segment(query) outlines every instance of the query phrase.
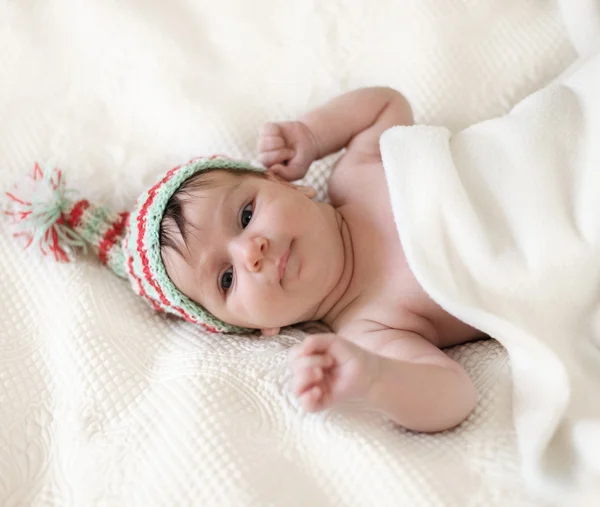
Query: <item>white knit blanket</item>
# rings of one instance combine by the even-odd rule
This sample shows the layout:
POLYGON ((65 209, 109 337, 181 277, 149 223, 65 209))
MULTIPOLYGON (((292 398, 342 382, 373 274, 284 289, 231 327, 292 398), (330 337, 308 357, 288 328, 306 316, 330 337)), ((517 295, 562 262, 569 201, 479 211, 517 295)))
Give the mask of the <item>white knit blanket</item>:
POLYGON ((600 280, 600 51, 578 62, 562 79, 522 101, 505 117, 483 122, 454 134, 441 127, 395 127, 382 135, 381 148, 393 204, 394 214, 412 268, 425 289, 450 312, 499 340, 507 348, 513 371, 515 420, 525 474, 546 494, 561 498, 565 505, 600 505, 600 280))
MULTIPOLYGON (((184 323, 158 316, 122 282, 92 260, 62 266, 27 254, 12 239, 4 219, 0 224, 0 504, 8 506, 325 506, 529 507, 545 505, 530 495, 521 476, 512 409, 511 377, 505 351, 496 341, 478 342, 450 351, 472 374, 481 399, 473 415, 459 429, 438 435, 419 435, 401 430, 360 405, 348 405, 315 415, 303 414, 287 391, 285 361, 287 348, 305 335, 301 330, 287 330, 279 337, 261 340, 240 336, 212 336, 184 323)), ((572 43, 558 6, 546 0, 418 0, 338 0, 283 2, 279 0, 172 0, 165 2, 86 0, 0 0, 0 191, 31 169, 34 161, 61 166, 72 186, 89 198, 116 208, 128 208, 142 189, 165 170, 192 157, 213 152, 253 158, 256 134, 263 121, 291 118, 344 91, 366 85, 390 85, 406 93, 420 122, 458 129, 508 111, 514 104, 553 79, 573 61, 585 36, 572 43)), ((310 176, 323 194, 328 162, 315 164, 310 176)), ((516 407, 519 412, 524 398, 517 392, 516 407)))

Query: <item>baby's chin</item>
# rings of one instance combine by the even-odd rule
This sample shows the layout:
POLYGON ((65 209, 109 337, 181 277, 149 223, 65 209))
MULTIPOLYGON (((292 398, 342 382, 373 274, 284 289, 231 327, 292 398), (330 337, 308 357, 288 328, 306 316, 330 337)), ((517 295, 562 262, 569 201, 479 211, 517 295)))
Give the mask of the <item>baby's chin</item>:
POLYGON ((319 305, 315 303, 307 305, 305 301, 288 301, 288 305, 278 305, 274 308, 271 306, 265 306, 261 308, 254 308, 254 312, 249 308, 245 309, 248 311, 247 318, 240 318, 236 319, 232 314, 222 316, 214 314, 217 318, 228 324, 251 329, 257 330, 277 328, 278 329, 295 325, 304 322, 312 320, 319 305))

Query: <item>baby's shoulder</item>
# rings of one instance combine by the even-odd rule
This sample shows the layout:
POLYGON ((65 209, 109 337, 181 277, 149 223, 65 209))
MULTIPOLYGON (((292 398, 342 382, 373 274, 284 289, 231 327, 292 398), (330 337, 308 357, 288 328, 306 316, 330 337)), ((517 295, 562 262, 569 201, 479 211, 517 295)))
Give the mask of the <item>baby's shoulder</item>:
POLYGON ((387 191, 387 184, 382 162, 380 157, 366 154, 357 150, 348 149, 340 158, 335 165, 328 183, 328 190, 330 199, 333 205, 337 206, 351 202, 374 201, 368 197, 375 195, 383 189, 387 191))
MULTIPOLYGON (((377 267, 382 262, 375 262, 371 264, 372 268, 361 269, 349 290, 348 297, 346 303, 329 324, 335 332, 342 330, 351 331, 358 334, 372 332, 387 329, 414 331, 419 328, 422 317, 415 313, 413 306, 414 301, 410 294, 406 294, 401 291, 394 290, 394 280, 404 278, 391 274, 392 283, 386 278, 385 273, 377 267)), ((385 272, 390 273, 389 269, 385 272)))

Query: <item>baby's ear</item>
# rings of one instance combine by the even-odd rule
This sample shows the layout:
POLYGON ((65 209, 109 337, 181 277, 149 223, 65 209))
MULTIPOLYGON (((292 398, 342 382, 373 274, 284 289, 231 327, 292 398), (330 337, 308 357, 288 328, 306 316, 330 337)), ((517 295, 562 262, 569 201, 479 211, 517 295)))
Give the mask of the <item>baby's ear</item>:
POLYGON ((309 199, 313 199, 316 195, 316 191, 313 186, 295 185, 296 184, 292 185, 298 190, 308 197, 309 199))
POLYGON ((268 169, 264 173, 268 181, 276 182, 289 185, 289 182, 281 177, 279 174, 268 169))

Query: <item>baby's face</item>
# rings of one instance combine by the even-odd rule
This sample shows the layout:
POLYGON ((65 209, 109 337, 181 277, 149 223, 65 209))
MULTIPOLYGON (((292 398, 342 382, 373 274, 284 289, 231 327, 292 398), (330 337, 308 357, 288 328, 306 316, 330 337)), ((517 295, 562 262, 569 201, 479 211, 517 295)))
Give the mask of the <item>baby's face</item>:
POLYGON ((181 243, 182 256, 172 249, 163 250, 163 258, 168 275, 179 290, 201 305, 218 318, 230 324, 258 329, 277 328, 313 318, 323 300, 331 293, 342 273, 344 256, 341 235, 333 210, 330 206, 312 201, 302 191, 268 177, 238 176, 220 170, 205 175, 213 180, 214 188, 192 191, 190 200, 185 203, 183 212, 187 223, 187 247, 181 243))

